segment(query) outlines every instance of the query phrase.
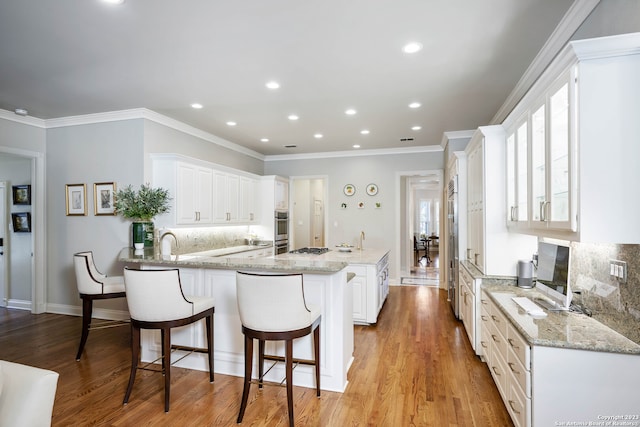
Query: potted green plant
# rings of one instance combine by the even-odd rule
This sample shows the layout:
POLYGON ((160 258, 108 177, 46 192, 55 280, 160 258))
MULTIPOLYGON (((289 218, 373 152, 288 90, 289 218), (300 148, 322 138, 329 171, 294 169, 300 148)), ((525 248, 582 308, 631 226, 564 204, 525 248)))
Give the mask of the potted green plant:
POLYGON ((115 212, 124 218, 133 220, 132 227, 132 238, 135 249, 141 249, 145 247, 153 247, 153 234, 154 230, 153 219, 158 215, 168 212, 170 208, 169 201, 171 200, 168 190, 160 188, 153 188, 148 184, 143 184, 137 192, 131 185, 117 191, 114 196, 114 202, 115 212))

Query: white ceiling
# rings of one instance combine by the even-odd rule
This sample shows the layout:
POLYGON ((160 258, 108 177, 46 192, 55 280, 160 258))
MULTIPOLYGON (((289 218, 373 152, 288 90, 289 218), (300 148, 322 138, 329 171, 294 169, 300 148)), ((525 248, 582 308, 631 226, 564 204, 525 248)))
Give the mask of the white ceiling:
POLYGON ((473 129, 490 122, 574 0, 334 0, 314 1, 292 0, 186 0, 127 0, 120 6, 108 5, 98 0, 4 0, 0 2, 0 108, 11 111, 24 107, 33 118, 48 119, 144 107, 265 155, 352 150, 355 143, 363 150, 438 145, 444 132, 473 129), (425 49, 413 55, 404 54, 400 48, 409 41, 420 41, 425 49), (276 79, 282 86, 277 90, 266 89, 265 82, 276 79), (348 107, 358 110, 354 117, 343 114, 348 107), (295 123, 286 118, 293 112, 301 117, 295 123), (407 106, 416 100, 423 105, 416 110, 407 106), (197 111, 189 106, 196 101, 205 107, 197 111), (236 127, 227 126, 226 121, 237 121, 236 127), (315 132, 324 134, 323 139, 314 139, 315 132), (368 128, 370 135, 359 133, 368 128))

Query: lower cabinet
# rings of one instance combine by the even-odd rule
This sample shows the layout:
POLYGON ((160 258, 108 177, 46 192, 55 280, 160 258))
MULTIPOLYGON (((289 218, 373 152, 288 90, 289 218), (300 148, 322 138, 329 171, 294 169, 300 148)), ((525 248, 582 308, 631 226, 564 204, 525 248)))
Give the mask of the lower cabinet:
POLYGON ((389 293, 389 271, 388 252, 375 264, 349 264, 346 271, 356 275, 349 283, 353 290, 353 322, 359 324, 373 324, 377 322, 378 315, 389 293))
POLYGON ((481 313, 480 317, 482 326, 480 345, 485 350, 484 357, 506 407, 516 427, 531 426, 531 348, 497 306, 483 291, 481 296, 480 307, 481 313))
POLYGON ((480 288, 483 280, 479 278, 474 278, 462 264, 459 273, 459 293, 458 298, 460 306, 460 317, 463 323, 473 349, 478 356, 483 356, 483 349, 480 343, 482 325, 480 319, 480 288))
MULTIPOLYGON (((484 350, 484 358, 505 405, 516 427, 540 427, 566 425, 637 425, 640 421, 640 396, 637 390, 640 383, 640 355, 633 353, 617 353, 567 347, 561 343, 557 346, 532 344, 518 329, 526 331, 536 330, 540 337, 550 332, 538 331, 535 319, 523 314, 523 319, 515 320, 505 315, 500 306, 483 291, 481 297, 481 318, 482 328, 480 344, 484 350)), ((565 344, 571 346, 573 338, 568 333, 565 344)))

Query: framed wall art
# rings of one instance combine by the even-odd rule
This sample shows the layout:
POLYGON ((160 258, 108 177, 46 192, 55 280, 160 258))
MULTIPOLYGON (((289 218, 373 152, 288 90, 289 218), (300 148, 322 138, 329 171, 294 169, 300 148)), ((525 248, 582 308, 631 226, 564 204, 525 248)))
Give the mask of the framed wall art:
POLYGON ((11 213, 12 219, 13 232, 31 232, 31 216, 29 212, 23 212, 19 213, 11 213))
POLYGON ((116 190, 115 183, 111 182, 105 182, 103 183, 94 183, 94 215, 115 215, 114 198, 114 194, 116 190))
POLYGON ((13 202, 14 205, 31 205, 31 185, 15 185, 17 186, 12 186, 12 190, 13 202))
POLYGON ((86 184, 67 184, 66 187, 66 216, 80 216, 87 215, 86 194, 86 184))

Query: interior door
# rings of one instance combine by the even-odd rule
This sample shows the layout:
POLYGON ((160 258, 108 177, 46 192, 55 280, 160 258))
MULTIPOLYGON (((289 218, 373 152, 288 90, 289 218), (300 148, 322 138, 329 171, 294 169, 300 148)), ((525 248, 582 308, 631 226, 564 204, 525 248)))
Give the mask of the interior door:
POLYGON ((314 202, 313 227, 313 247, 324 247, 324 216, 323 201, 315 199, 314 202))
POLYGON ((8 254, 7 250, 8 248, 7 233, 7 220, 8 216, 7 211, 8 204, 7 203, 7 187, 6 182, 0 182, 0 307, 6 307, 8 298, 7 291, 8 274, 7 265, 8 254))

